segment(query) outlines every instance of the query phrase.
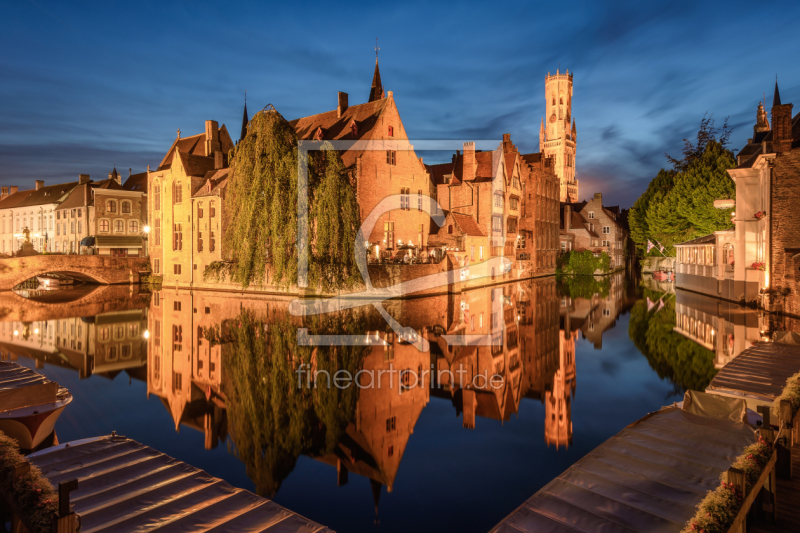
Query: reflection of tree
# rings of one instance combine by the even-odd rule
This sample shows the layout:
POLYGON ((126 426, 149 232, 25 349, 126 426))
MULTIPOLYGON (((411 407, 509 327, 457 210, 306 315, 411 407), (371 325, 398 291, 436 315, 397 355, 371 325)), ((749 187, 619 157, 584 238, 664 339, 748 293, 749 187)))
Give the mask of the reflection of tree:
MULTIPOLYGON (((641 300, 633 306, 629 323, 629 335, 634 344, 647 359, 660 378, 667 378, 676 385, 676 391, 681 393, 688 389, 704 391, 716 373, 713 363, 715 353, 673 331, 675 324, 675 299, 668 296, 664 298, 665 304, 661 311, 656 311, 657 307, 648 313, 646 300, 641 300)), ((643 295, 655 300, 660 298, 661 294, 646 290, 643 295)))
MULTIPOLYGON (((309 368, 329 372, 332 377, 337 370, 347 370, 354 376, 360 367, 365 352, 364 347, 310 347, 297 345, 297 325, 284 318, 267 320, 249 311, 243 311, 238 318, 223 324, 219 331, 209 333, 223 344, 223 358, 228 417, 237 457, 246 465, 248 474, 255 484, 258 495, 273 496, 278 490, 281 483, 293 469, 300 454, 330 454, 355 414, 358 390, 353 386, 343 390, 327 384, 321 375, 318 388, 309 387, 307 379, 309 368), (298 369, 301 363, 305 365, 302 383, 298 386, 298 369)), ((358 321, 341 315, 334 318, 322 319, 309 328, 315 333, 354 333, 359 326, 358 321)))
POLYGON ((589 275, 579 275, 575 276, 558 276, 558 290, 561 295, 567 296, 573 299, 580 298, 590 299, 596 295, 603 297, 608 296, 611 286, 611 281, 610 277, 596 277, 589 275))

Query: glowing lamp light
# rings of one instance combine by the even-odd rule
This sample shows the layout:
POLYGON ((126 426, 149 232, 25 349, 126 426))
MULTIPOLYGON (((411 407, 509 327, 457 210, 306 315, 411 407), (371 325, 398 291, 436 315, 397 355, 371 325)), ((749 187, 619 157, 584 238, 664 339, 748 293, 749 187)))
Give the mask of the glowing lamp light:
POLYGON ((143 335, 145 339, 149 339, 150 335, 149 330, 145 330, 143 335))
POLYGON ((143 228, 144 233, 149 234, 151 230, 150 226, 149 225, 145 225, 143 228))
POLYGON ((19 331, 18 330, 14 330, 13 334, 14 336, 18 336, 19 335, 19 331))
POLYGON ((34 331, 35 334, 39 334, 39 329, 37 328, 35 328, 34 331))

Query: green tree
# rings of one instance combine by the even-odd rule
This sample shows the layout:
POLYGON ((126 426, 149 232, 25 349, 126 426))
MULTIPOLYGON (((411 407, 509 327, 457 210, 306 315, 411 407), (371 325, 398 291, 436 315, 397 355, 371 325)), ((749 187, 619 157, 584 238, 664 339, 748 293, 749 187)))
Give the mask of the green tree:
POLYGON ((245 288, 269 284, 285 287, 298 282, 298 168, 308 167, 307 191, 309 219, 309 284, 330 291, 354 285, 358 277, 354 253, 355 240, 360 222, 360 213, 353 186, 339 154, 328 145, 302 162, 294 129, 275 109, 268 109, 255 114, 248 126, 246 137, 239 142, 231 155, 228 196, 225 200, 224 261, 211 263, 205 270, 204 279, 218 282, 227 278, 245 288))
POLYGON ((579 276, 592 276, 598 271, 605 273, 610 272, 610 256, 605 252, 601 252, 597 258, 591 251, 578 252, 573 250, 559 257, 556 271, 560 274, 579 276))
POLYGON ((713 205, 714 200, 735 198, 735 186, 726 171, 736 165, 734 155, 727 147, 731 131, 726 121, 721 130, 717 129, 712 118, 705 115, 701 121, 696 143, 684 139, 683 157, 679 159, 667 155, 673 169, 661 169, 646 191, 635 203, 630 212, 629 219, 632 238, 640 255, 660 255, 659 251, 654 249, 648 254, 646 250, 648 240, 665 245, 665 254, 674 255, 674 244, 730 227, 730 209, 716 209, 713 205))

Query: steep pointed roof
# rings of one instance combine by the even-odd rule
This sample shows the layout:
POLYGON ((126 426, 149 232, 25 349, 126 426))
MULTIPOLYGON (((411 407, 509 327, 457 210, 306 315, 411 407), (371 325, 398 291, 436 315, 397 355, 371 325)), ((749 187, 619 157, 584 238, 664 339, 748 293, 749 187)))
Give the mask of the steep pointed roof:
POLYGON ((243 115, 242 126, 241 130, 240 139, 241 141, 246 135, 247 131, 247 127, 249 120, 248 121, 248 116, 246 104, 245 100, 243 115))
POLYGON ((775 88, 773 100, 773 107, 779 105, 781 105, 781 101, 779 91, 778 85, 777 78, 776 79, 775 88))
POLYGON ((372 102, 376 100, 382 99, 384 96, 384 92, 381 81, 378 62, 376 57, 376 63, 368 102, 372 102))

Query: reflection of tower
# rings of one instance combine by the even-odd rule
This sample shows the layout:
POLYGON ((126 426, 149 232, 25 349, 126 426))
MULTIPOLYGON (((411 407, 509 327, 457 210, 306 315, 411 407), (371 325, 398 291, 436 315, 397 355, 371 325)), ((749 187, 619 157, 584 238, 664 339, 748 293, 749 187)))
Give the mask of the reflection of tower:
POLYGON ((575 176, 576 134, 576 125, 571 113, 573 86, 573 75, 568 72, 560 74, 558 70, 555 75, 548 74, 545 79, 546 115, 540 129, 540 151, 544 157, 552 157, 554 161, 554 170, 560 181, 560 200, 573 202, 578 201, 578 183, 575 176))
POLYGON ((571 333, 568 329, 559 336, 560 342, 560 349, 559 368, 555 374, 551 390, 546 392, 545 403, 546 412, 545 425, 545 440, 548 445, 555 444, 556 448, 563 446, 568 448, 572 441, 571 402, 576 385, 575 348, 576 333, 571 333))

